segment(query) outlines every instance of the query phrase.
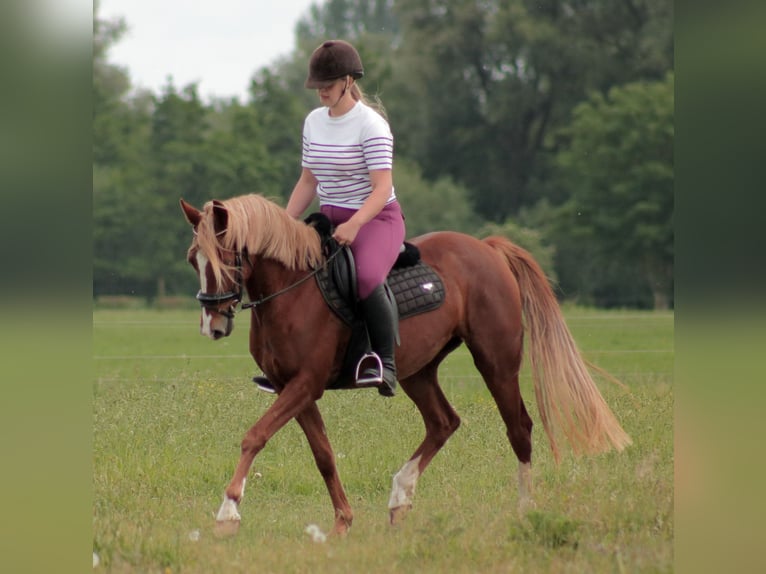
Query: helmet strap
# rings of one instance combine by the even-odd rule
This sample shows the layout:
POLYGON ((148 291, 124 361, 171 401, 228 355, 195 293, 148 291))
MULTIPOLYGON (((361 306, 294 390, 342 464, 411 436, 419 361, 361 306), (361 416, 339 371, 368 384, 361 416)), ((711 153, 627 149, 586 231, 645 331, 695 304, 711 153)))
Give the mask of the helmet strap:
POLYGON ((348 76, 345 77, 345 82, 344 87, 341 93, 334 104, 331 107, 331 108, 336 106, 344 96, 348 90, 349 88, 349 83, 348 76))

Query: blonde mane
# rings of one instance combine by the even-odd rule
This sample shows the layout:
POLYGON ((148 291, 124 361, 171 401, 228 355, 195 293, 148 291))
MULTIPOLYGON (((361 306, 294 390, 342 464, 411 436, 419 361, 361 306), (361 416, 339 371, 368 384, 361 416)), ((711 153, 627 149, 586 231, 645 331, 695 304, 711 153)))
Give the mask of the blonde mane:
POLYGON ((320 242, 316 231, 302 222, 294 219, 280 206, 259 195, 251 194, 220 201, 228 212, 228 223, 225 232, 217 237, 214 227, 213 202, 207 202, 203 207, 201 220, 197 228, 196 245, 210 263, 219 287, 224 276, 230 281, 234 281, 234 267, 225 264, 221 259, 220 250, 233 251, 246 251, 251 255, 257 255, 277 261, 290 270, 308 270, 322 262, 320 242))

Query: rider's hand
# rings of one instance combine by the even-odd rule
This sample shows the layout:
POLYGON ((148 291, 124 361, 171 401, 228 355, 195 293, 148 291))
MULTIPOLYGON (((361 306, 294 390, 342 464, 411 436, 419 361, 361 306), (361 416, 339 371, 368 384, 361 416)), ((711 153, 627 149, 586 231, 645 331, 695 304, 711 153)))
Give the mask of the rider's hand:
POLYGON ((336 227, 333 237, 340 245, 350 245, 354 240, 361 226, 352 220, 349 220, 336 227))

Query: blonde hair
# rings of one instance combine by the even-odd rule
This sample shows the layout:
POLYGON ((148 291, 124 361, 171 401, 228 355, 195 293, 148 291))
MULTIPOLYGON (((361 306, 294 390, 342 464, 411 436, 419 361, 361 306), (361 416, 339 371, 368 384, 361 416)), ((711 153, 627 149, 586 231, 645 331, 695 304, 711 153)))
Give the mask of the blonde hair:
POLYGON ((361 102, 374 110, 388 121, 388 118, 384 107, 380 99, 377 94, 371 98, 367 96, 358 84, 354 81, 351 86, 350 90, 352 98, 357 101, 361 101, 361 102))

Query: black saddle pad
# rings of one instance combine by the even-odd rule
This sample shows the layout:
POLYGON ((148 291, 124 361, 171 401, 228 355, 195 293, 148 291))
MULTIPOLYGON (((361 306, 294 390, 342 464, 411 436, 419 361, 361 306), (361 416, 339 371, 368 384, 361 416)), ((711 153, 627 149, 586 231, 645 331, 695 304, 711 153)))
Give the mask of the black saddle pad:
MULTIPOLYGON (((443 282, 437 273, 428 265, 421 260, 413 265, 393 269, 388 275, 387 283, 396 300, 400 320, 411 316, 438 308, 443 302, 445 292, 443 282)), ((324 267, 316 276, 317 283, 327 303, 336 315, 349 325, 353 324, 356 317, 355 307, 356 303, 343 296, 335 285, 334 272, 324 267)))
POLYGON ((417 265, 393 270, 388 276, 387 282, 396 299, 400 318, 404 318, 438 308, 443 302, 445 293, 443 282, 436 272, 421 260, 417 265))

